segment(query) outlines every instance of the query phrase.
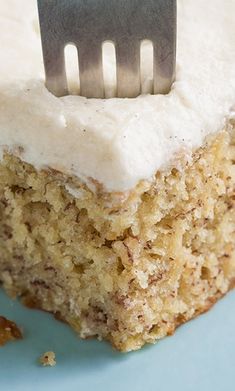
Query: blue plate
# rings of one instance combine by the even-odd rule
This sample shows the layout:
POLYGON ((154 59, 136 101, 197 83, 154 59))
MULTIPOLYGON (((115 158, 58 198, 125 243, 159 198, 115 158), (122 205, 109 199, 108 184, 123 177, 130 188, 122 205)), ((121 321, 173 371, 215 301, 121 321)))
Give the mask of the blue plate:
POLYGON ((26 309, 18 301, 12 301, 0 290, 0 314, 16 322, 24 331, 24 337, 22 341, 12 342, 0 348, 0 391, 45 391, 49 390, 62 391, 171 391, 235 391, 235 292, 230 293, 209 312, 179 328, 174 336, 166 338, 153 346, 148 346, 139 351, 126 354, 115 352, 108 343, 93 340, 81 341, 68 326, 56 320, 49 314, 39 311, 26 309), (41 367, 38 363, 38 357, 43 353, 49 350, 56 352, 57 363, 56 367, 41 367))

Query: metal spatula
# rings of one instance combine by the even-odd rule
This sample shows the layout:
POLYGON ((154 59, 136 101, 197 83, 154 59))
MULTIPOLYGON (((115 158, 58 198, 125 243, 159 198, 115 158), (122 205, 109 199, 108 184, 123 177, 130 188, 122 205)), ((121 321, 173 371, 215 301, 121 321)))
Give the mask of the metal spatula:
POLYGON ((143 40, 151 40, 153 45, 153 75, 154 93, 168 93, 174 78, 176 50, 176 0, 38 0, 38 5, 40 21, 42 44, 46 78, 46 86, 55 96, 63 96, 68 94, 64 50, 67 44, 72 43, 77 47, 79 59, 80 94, 89 98, 104 98, 104 83, 102 59, 102 44, 106 41, 111 41, 115 44, 116 55, 117 97, 135 97, 139 95, 141 90, 140 59, 140 45, 143 40))

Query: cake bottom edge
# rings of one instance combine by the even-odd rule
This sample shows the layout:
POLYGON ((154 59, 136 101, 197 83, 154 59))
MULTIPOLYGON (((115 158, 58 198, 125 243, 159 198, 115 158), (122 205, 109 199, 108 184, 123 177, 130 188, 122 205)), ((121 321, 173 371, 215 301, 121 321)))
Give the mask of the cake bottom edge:
MULTIPOLYGON (((82 337, 80 333, 79 327, 76 327, 77 320, 76 318, 69 320, 63 317, 59 311, 53 312, 44 308, 41 302, 37 301, 37 297, 33 297, 29 294, 27 294, 20 298, 23 305, 32 310, 37 310, 44 311, 48 313, 53 315, 56 321, 60 321, 66 324, 71 327, 80 338, 87 339, 97 339, 101 341, 104 340, 102 336, 96 334, 82 337)), ((164 337, 173 336, 179 327, 195 319, 211 310, 213 307, 231 291, 235 288, 235 277, 226 292, 217 294, 215 297, 210 297, 207 304, 204 307, 198 308, 191 318, 185 319, 182 317, 176 320, 175 324, 170 327, 164 337)), ((105 340, 112 344, 113 349, 120 351, 122 353, 126 353, 137 350, 141 349, 144 345, 149 344, 155 344, 162 338, 159 338, 154 341, 148 342, 140 337, 137 339, 135 335, 134 342, 132 338, 123 344, 117 342, 113 339, 112 335, 106 335, 105 340)), ((13 300, 15 299, 10 293, 9 295, 13 300)))

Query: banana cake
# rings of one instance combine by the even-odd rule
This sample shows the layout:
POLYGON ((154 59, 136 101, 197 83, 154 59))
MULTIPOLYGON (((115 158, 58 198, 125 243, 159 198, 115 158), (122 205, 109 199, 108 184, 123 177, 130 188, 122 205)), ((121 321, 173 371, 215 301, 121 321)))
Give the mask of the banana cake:
MULTIPOLYGON (((131 351, 173 333, 176 327, 207 310, 235 284, 235 0, 178 0, 178 32, 176 78, 169 95, 151 95, 151 43, 143 43, 142 57, 142 94, 134 99, 115 99, 115 82, 112 72, 114 59, 108 46, 104 64, 107 75, 106 99, 89 99, 79 96, 76 67, 72 67, 72 92, 68 97, 56 98, 45 88, 36 0, 0 0, 1 43, 0 92, 0 280, 7 293, 13 297, 20 296, 25 304, 50 311, 73 327, 84 338, 92 336, 108 340, 120 351, 131 351)), ((72 65, 72 54, 68 53, 68 62, 72 65)))

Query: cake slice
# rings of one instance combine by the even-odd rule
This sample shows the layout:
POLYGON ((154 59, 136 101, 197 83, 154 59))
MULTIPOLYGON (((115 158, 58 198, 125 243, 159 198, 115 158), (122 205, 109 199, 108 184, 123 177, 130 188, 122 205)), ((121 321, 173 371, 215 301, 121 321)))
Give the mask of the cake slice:
MULTIPOLYGON (((6 291, 13 297, 20 296, 26 304, 49 311, 67 322, 84 338, 92 336, 109 340, 120 351, 131 351, 173 333, 177 326, 207 310, 235 284, 235 66, 234 22, 235 2, 215 0, 178 0, 178 63, 176 80, 169 95, 149 96, 149 44, 144 45, 144 84, 142 96, 135 99, 88 100, 78 96, 56 98, 44 88, 42 63, 35 0, 11 0, 0 5, 1 37, 3 57, 0 66, 0 140, 1 152, 0 175, 0 278, 6 291)), ((111 78, 106 92, 110 97, 115 89, 111 78)), ((112 66, 112 59, 107 57, 107 69, 112 66)))

